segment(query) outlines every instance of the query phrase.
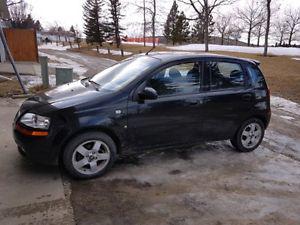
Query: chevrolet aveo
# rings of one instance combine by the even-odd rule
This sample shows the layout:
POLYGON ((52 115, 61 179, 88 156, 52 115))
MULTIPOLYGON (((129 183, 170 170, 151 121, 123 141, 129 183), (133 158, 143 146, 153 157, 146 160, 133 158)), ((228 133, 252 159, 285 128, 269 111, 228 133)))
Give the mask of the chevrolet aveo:
POLYGON ((128 59, 105 70, 91 78, 86 78, 79 81, 67 84, 30 98, 23 103, 15 118, 13 126, 14 137, 20 152, 31 160, 45 164, 61 163, 71 176, 78 178, 90 178, 102 175, 112 166, 118 156, 150 148, 197 144, 202 141, 230 140, 236 150, 242 152, 250 152, 257 148, 262 141, 271 116, 270 105, 270 95, 264 78, 257 61, 215 55, 169 54, 165 53, 140 56, 128 59))

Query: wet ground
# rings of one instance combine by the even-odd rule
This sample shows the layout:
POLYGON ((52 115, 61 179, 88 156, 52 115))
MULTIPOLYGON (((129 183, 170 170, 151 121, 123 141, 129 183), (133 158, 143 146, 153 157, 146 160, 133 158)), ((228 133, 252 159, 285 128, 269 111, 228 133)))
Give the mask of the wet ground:
POLYGON ((204 224, 209 225, 233 224, 237 225, 252 224, 262 225, 279 224, 300 224, 300 117, 296 115, 274 108, 272 121, 262 146, 253 153, 236 153, 227 141, 222 142, 206 143, 192 148, 154 151, 119 160, 112 170, 102 178, 86 181, 71 181, 72 192, 71 198, 75 219, 78 224, 125 225, 151 224, 190 225, 204 224))
POLYGON ((0 224, 73 224, 75 219, 77 224, 125 225, 160 225, 164 224, 177 225, 245 225, 300 224, 300 112, 296 106, 290 107, 294 113, 273 107, 272 120, 261 147, 252 153, 236 153, 227 141, 207 143, 197 146, 178 149, 149 151, 135 156, 120 159, 108 174, 101 178, 87 181, 70 180, 55 167, 36 166, 25 160, 19 155, 11 134, 11 122, 21 102, 20 100, 0 99, 0 138, 1 142, 0 149, 0 224))

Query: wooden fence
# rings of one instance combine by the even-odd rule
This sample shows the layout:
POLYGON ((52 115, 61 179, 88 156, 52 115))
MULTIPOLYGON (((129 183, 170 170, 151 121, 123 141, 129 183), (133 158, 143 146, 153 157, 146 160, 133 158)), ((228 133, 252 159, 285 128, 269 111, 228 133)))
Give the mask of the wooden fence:
POLYGON ((37 62, 38 60, 38 51, 37 44, 36 31, 33 29, 23 29, 5 28, 4 31, 6 38, 12 54, 15 61, 26 61, 37 62))

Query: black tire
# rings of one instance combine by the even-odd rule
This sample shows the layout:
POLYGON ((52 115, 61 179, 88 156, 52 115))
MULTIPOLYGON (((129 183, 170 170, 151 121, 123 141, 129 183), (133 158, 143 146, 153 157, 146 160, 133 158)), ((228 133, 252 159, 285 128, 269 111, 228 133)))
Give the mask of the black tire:
POLYGON ((87 132, 89 133, 84 133, 77 136, 72 139, 67 145, 63 153, 63 163, 64 167, 67 171, 73 178, 82 179, 88 179, 98 177, 106 173, 113 165, 116 159, 117 152, 117 148, 115 143, 114 142, 111 137, 104 133, 100 132, 87 132), (73 162, 73 154, 76 149, 79 146, 86 142, 90 141, 91 140, 96 140, 102 142, 108 147, 110 155, 109 159, 107 160, 108 162, 103 169, 100 170, 93 174, 86 174, 82 172, 80 172, 74 167, 73 162))
POLYGON ((239 152, 250 152, 255 150, 261 143, 263 139, 265 130, 265 127, 263 123, 260 119, 254 118, 253 118, 244 122, 241 126, 236 133, 236 134, 230 141, 234 148, 239 152), (261 131, 261 135, 257 144, 248 148, 243 145, 242 142, 242 138, 243 138, 242 134, 246 127, 251 124, 255 124, 254 123, 260 126, 261 131))

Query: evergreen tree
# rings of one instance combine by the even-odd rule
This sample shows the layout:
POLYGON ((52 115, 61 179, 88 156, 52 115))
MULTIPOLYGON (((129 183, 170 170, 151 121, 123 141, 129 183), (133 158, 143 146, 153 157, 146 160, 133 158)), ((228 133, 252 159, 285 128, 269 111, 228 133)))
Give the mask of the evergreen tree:
POLYGON ((71 34, 75 37, 76 36, 76 32, 74 27, 73 24, 70 28, 70 30, 69 30, 71 34))
POLYGON ((120 26, 120 20, 123 15, 121 13, 121 4, 120 0, 109 0, 110 5, 109 3, 110 10, 109 8, 110 13, 111 17, 110 15, 111 22, 108 31, 109 33, 112 32, 118 48, 120 47, 121 41, 120 34, 122 29, 120 26))
POLYGON ((176 1, 174 1, 171 9, 167 17, 167 19, 164 28, 164 35, 168 42, 171 41, 173 45, 174 45, 176 41, 175 36, 176 23, 178 16, 179 12, 178 10, 178 6, 176 1))
POLYGON ((101 47, 104 41, 105 35, 106 30, 107 32, 107 25, 103 23, 100 19, 102 15, 102 9, 103 5, 104 5, 102 0, 86 0, 86 1, 83 7, 84 11, 84 17, 83 15, 84 21, 84 32, 86 36, 87 43, 91 43, 96 42, 100 44, 101 47))
POLYGON ((190 30, 189 22, 188 22, 186 17, 183 11, 179 15, 176 20, 175 29, 173 33, 174 33, 174 38, 175 42, 181 43, 186 42, 188 41, 190 32, 189 30, 190 30))

